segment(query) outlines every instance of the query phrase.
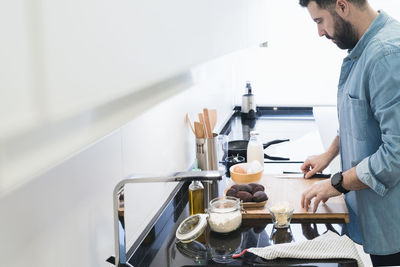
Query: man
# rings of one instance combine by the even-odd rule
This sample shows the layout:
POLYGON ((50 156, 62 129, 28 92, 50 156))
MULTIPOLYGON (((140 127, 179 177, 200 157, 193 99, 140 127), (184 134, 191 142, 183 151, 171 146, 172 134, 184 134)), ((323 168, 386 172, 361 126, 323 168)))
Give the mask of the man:
POLYGON ((340 153, 343 173, 334 174, 331 179, 315 184, 302 194, 302 207, 308 209, 314 198, 312 210, 315 212, 321 201, 325 203, 329 198, 344 193, 350 216, 350 222, 344 226, 344 231, 356 242, 363 245, 365 252, 370 253, 373 264, 379 266, 400 265, 400 91, 400 23, 395 20, 382 11, 378 12, 372 9, 366 0, 300 0, 300 5, 307 8, 312 18, 317 24, 319 35, 327 37, 341 49, 348 49, 348 55, 343 62, 338 88, 338 97, 337 101, 339 124, 338 135, 333 142, 327 152, 307 159, 301 168, 307 178, 325 169, 334 158, 340 153))

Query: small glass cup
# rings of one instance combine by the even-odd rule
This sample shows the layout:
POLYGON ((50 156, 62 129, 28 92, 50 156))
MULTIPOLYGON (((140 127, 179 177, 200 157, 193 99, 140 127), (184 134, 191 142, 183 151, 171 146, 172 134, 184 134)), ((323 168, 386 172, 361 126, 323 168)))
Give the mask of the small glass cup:
POLYGON ((290 226, 286 228, 275 228, 275 226, 272 230, 272 233, 270 239, 274 245, 275 244, 290 243, 293 241, 293 235, 290 226))
POLYGON ((232 256, 241 252, 242 250, 242 234, 240 230, 236 230, 228 234, 224 234, 224 235, 210 231, 208 237, 209 252, 210 252, 212 260, 218 263, 229 263, 235 260, 232 256))
POLYGON ((291 220, 294 210, 292 206, 289 203, 285 202, 281 202, 283 203, 278 203, 273 205, 268 208, 272 218, 273 224, 275 228, 288 228, 290 224, 291 220))

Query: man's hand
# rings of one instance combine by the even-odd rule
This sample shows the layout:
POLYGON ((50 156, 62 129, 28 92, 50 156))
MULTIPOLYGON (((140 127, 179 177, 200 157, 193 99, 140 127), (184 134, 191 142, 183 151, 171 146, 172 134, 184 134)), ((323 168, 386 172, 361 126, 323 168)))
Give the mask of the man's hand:
POLYGON ((311 177, 318 172, 322 172, 329 164, 331 160, 331 159, 326 152, 322 154, 308 157, 304 163, 302 164, 301 168, 302 172, 306 175, 304 177, 307 179, 311 177))
POLYGON ((313 212, 315 213, 317 209, 319 204, 321 201, 324 203, 331 197, 338 196, 342 194, 334 188, 331 184, 330 178, 313 184, 309 189, 304 192, 303 191, 301 203, 303 209, 304 208, 308 211, 310 204, 312 199, 315 198, 313 208, 313 212))

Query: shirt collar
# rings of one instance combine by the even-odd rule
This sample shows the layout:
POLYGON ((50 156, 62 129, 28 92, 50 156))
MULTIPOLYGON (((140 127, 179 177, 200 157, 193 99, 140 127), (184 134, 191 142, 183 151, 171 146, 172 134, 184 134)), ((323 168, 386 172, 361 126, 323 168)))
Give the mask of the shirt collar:
POLYGON ((383 11, 379 9, 379 13, 378 15, 374 20, 353 49, 349 50, 348 49, 348 54, 347 58, 352 59, 358 59, 361 55, 367 45, 370 41, 377 33, 386 23, 390 17, 383 11))

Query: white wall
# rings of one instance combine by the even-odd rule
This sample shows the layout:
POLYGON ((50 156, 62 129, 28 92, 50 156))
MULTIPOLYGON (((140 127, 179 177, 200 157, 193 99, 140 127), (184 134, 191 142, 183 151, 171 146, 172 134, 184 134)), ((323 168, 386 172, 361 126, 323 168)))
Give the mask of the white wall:
MULTIPOLYGON (((268 48, 256 48, 246 51, 243 57, 242 72, 244 77, 252 82, 253 88, 257 103, 261 105, 278 106, 336 106, 336 94, 342 60, 347 55, 346 51, 341 50, 328 39, 318 37, 317 26, 310 16, 307 10, 299 5, 298 0, 294 1, 269 1, 267 17, 268 34, 268 48)), ((400 21, 400 0, 369 0, 371 6, 377 10, 381 9, 400 21)), ((241 95, 244 91, 244 84, 238 84, 239 90, 236 96, 235 103, 241 105, 241 95)))
POLYGON ((131 120, 149 106, 154 105, 181 91, 193 81, 188 72, 189 68, 246 47, 249 43, 245 37, 250 36, 253 42, 261 35, 248 29, 260 20, 248 20, 251 7, 262 0, 243 1, 239 0, 205 0, 197 1, 175 0, 166 1, 160 0, 123 0, 119 1, 73 0, 17 0, 0 2, 0 42, 2 46, 0 53, 0 160, 0 193, 22 185, 34 177, 57 165, 67 157, 131 120))
MULTIPOLYGON (((297 106, 336 105, 336 87, 340 70, 340 65, 345 54, 334 46, 326 38, 322 39, 318 37, 316 24, 311 19, 306 9, 299 6, 298 1, 290 1, 291 5, 286 1, 270 1, 268 11, 268 48, 256 48, 247 51, 246 62, 243 66, 243 71, 252 83, 257 103, 261 105, 278 106, 297 106)), ((235 103, 240 103, 239 96, 235 103)))

